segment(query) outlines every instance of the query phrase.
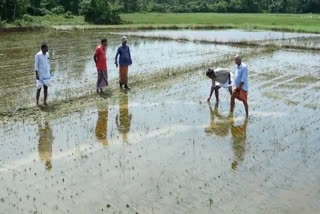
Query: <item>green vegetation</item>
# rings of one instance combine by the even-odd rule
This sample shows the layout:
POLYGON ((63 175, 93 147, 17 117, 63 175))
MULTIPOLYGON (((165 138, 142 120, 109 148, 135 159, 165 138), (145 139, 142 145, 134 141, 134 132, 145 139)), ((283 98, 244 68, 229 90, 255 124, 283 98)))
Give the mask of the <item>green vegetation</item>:
POLYGON ((86 21, 91 22, 97 24, 119 24, 121 21, 119 14, 119 12, 120 8, 115 6, 104 0, 91 0, 86 7, 87 8, 82 11, 84 13, 86 21))
MULTIPOLYGON (((67 15, 55 15, 35 16, 25 15, 20 19, 8 24, 7 21, 0 21, 0 27, 23 26, 56 26, 60 25, 73 27, 72 26, 80 25, 84 28, 99 28, 122 29, 167 29, 190 28, 195 28, 199 29, 204 28, 210 29, 229 28, 254 29, 261 29, 287 31, 298 32, 307 32, 320 33, 320 15, 308 14, 303 15, 293 14, 260 14, 218 13, 181 13, 177 14, 167 13, 134 13, 130 14, 120 14, 121 19, 124 24, 120 25, 100 25, 102 26, 92 25, 85 21, 85 17, 72 15, 68 17, 67 15)), ((89 20, 92 22, 97 22, 94 20, 89 20)))
POLYGON ((75 16, 84 15, 86 20, 89 22, 92 22, 96 24, 116 24, 120 23, 120 18, 119 13, 121 6, 116 1, 104 0, 0 0, 0 27, 6 25, 7 22, 14 25, 19 26, 32 26, 41 24, 41 19, 34 19, 29 17, 40 17, 56 15, 61 15, 67 19, 71 19, 75 16), (36 22, 40 20, 40 23, 36 22))
POLYGON ((240 14, 232 13, 234 14, 220 13, 181 13, 177 14, 167 13, 134 13, 132 14, 124 14, 120 17, 125 21, 130 21, 134 24, 139 25, 155 25, 168 25, 186 27, 186 26, 197 27, 222 27, 243 28, 266 29, 305 32, 315 32, 320 33, 320 15, 308 14, 303 15, 283 14, 240 14))
MULTIPOLYGON (((84 15, 86 20, 98 24, 117 24, 121 22, 119 15, 121 13, 152 12, 173 13, 185 13, 220 12, 224 13, 228 12, 237 13, 320 13, 320 1, 316 0, 0 0, 0 27, 8 23, 19 25, 31 25, 32 21, 27 15, 34 16, 63 15, 66 19, 75 16, 84 15), (15 23, 16 21, 22 19, 22 21, 15 23)), ((155 13, 150 15, 142 16, 133 16, 133 18, 137 18, 139 23, 145 24, 150 22, 167 24, 170 22, 173 24, 187 23, 194 24, 210 24, 210 19, 215 18, 219 19, 218 15, 195 15, 197 16, 183 14, 179 16, 175 14, 163 14, 162 16, 154 17, 155 13), (174 20, 168 20, 173 16, 174 20), (190 17, 196 19, 191 21, 190 17)), ((264 23, 266 20, 268 25, 277 25, 279 16, 272 16, 265 20, 263 15, 253 24, 264 23)), ((238 15, 227 17, 222 14, 221 16, 226 20, 218 20, 219 23, 212 23, 225 25, 230 23, 230 18, 236 26, 235 19, 238 15)), ((238 23, 252 23, 252 17, 245 15, 243 17, 249 17, 248 21, 244 18, 238 20, 238 23)), ((290 18, 290 22, 286 23, 284 19, 280 20, 281 26, 284 22, 289 25, 295 23, 295 19, 290 18)), ((127 15, 124 20, 135 21, 135 19, 128 19, 131 15, 127 15)), ((306 24, 313 24, 308 22, 306 24)))

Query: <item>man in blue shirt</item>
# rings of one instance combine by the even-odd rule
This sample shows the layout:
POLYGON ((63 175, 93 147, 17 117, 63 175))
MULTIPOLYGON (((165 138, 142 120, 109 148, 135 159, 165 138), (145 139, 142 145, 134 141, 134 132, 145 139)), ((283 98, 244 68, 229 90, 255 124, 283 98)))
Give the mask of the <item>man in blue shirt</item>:
POLYGON ((246 113, 246 117, 248 117, 249 116, 247 99, 248 87, 248 70, 246 64, 242 63, 241 57, 238 54, 235 58, 236 69, 235 74, 235 84, 236 88, 233 92, 232 96, 231 97, 231 106, 230 110, 232 114, 233 113, 235 104, 235 100, 236 98, 241 101, 243 102, 245 109, 246 113))
POLYGON ((116 54, 115 59, 115 63, 117 68, 118 66, 118 57, 120 54, 119 61, 120 66, 119 73, 119 84, 121 89, 123 85, 124 85, 126 89, 130 89, 128 86, 128 66, 132 64, 132 61, 129 47, 127 44, 127 38, 128 37, 124 36, 120 39, 122 39, 122 46, 119 47, 116 54))

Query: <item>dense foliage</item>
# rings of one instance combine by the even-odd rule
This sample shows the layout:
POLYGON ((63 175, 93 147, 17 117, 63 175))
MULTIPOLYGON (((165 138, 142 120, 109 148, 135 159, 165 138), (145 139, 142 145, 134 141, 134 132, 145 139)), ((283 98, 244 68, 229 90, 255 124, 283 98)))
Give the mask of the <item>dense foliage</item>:
POLYGON ((119 13, 146 12, 171 12, 175 13, 190 12, 246 12, 255 13, 259 12, 280 13, 320 13, 320 0, 0 0, 0 26, 5 21, 13 22, 17 19, 31 19, 28 15, 33 16, 41 16, 55 14, 64 15, 68 17, 75 15, 84 15, 87 21, 102 24, 120 23, 119 13))

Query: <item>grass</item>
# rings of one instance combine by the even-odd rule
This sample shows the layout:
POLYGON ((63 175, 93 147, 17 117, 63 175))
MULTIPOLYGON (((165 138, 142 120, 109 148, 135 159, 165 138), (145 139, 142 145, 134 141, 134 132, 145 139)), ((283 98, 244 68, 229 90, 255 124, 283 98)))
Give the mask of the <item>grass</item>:
POLYGON ((48 26, 57 25, 81 25, 88 24, 84 21, 84 17, 82 16, 74 16, 71 18, 67 18, 63 16, 59 15, 46 15, 48 16, 38 17, 37 17, 42 25, 48 26))
MULTIPOLYGON (((81 28, 96 28, 119 29, 167 29, 190 28, 231 28, 254 29, 262 29, 284 31, 301 32, 320 33, 320 15, 310 14, 264 14, 216 13, 135 13, 120 15, 125 24, 120 25, 95 25, 85 22, 83 16, 74 16, 70 19, 60 15, 49 15, 41 17, 34 17, 36 25, 45 26, 53 26, 56 28, 60 28, 62 26, 71 28, 77 26, 81 28)), ((6 27, 15 27, 11 24, 7 24, 6 27)))
POLYGON ((169 13, 134 13, 130 14, 122 14, 121 17, 124 21, 130 22, 134 25, 151 25, 155 26, 168 25, 179 27, 186 27, 188 26, 197 28, 198 27, 218 27, 239 28, 264 29, 288 31, 320 33, 320 15, 308 14, 255 14, 223 13, 183 13, 179 14, 169 13))

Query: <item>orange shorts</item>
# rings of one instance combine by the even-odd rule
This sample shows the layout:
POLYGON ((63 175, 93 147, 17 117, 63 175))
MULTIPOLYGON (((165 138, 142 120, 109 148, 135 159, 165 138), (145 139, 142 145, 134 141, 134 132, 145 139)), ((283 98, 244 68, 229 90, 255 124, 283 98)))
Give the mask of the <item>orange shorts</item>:
POLYGON ((236 88, 234 91, 234 93, 238 93, 237 94, 236 98, 241 101, 243 102, 247 102, 247 91, 245 91, 241 89, 239 93, 236 88))

